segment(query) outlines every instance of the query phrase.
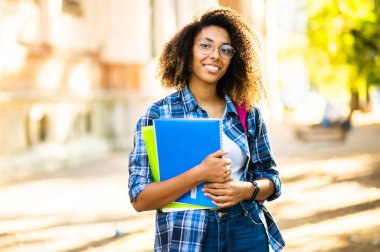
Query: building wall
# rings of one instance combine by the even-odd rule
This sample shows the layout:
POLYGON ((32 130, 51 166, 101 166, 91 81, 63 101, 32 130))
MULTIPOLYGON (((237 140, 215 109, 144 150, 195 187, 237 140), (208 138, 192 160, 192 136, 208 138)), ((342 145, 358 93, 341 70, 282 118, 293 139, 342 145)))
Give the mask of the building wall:
POLYGON ((157 63, 157 57, 163 45, 177 29, 189 21, 197 11, 218 4, 216 0, 201 1, 197 0, 76 0, 0 0, 0 143, 0 171, 2 175, 0 181, 18 179, 38 173, 71 167, 98 158, 116 150, 130 150, 133 143, 133 134, 137 119, 150 103, 168 92, 161 89, 160 84, 155 78, 157 63))
POLYGON ((126 109, 127 97, 112 94, 112 88, 103 83, 104 70, 99 48, 102 41, 99 33, 87 19, 96 19, 85 10, 82 2, 78 2, 78 6, 65 4, 69 1, 29 0, 11 1, 3 0, 0 3, 0 140, 0 164, 1 180, 18 179, 36 173, 60 169, 98 158, 116 149, 126 147, 126 136, 128 132, 115 126, 115 114, 119 120, 126 121, 126 109))

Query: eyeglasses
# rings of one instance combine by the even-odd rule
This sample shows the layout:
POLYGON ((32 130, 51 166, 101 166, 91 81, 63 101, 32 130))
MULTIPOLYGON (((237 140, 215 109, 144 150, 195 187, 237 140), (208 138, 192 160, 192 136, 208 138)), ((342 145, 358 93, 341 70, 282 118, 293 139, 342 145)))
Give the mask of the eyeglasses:
MULTIPOLYGON (((197 44, 201 54, 205 55, 209 55, 215 50, 215 46, 213 42, 209 41, 205 41, 203 40, 194 44, 197 44)), ((219 50, 220 56, 224 59, 229 60, 232 58, 235 52, 234 48, 232 46, 225 44, 221 46, 220 45, 219 50)))

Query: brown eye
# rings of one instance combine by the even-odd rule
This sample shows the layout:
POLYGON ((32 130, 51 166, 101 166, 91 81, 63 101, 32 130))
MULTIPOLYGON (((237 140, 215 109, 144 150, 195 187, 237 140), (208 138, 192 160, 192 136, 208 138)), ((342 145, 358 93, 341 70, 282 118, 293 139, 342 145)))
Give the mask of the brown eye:
POLYGON ((231 59, 233 56, 235 52, 234 48, 232 46, 228 45, 224 45, 222 46, 221 46, 219 50, 222 57, 226 59, 231 59))

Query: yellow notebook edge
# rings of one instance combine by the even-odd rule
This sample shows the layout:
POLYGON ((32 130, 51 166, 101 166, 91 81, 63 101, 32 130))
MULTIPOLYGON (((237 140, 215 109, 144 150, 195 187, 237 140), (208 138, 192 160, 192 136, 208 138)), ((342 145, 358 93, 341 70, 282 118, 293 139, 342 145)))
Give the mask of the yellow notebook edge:
POLYGON ((146 127, 142 127, 142 132, 143 138, 146 148, 149 162, 151 171, 152 173, 153 179, 156 183, 160 181, 160 177, 159 172, 157 155, 154 131, 154 126, 144 126, 146 127))

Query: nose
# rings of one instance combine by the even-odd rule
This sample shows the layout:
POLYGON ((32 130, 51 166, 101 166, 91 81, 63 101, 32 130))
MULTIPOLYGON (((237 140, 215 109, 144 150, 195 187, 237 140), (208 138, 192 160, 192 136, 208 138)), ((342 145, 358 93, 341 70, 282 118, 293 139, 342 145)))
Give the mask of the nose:
POLYGON ((212 52, 210 54, 210 58, 215 59, 219 59, 220 55, 218 48, 214 48, 212 52))

